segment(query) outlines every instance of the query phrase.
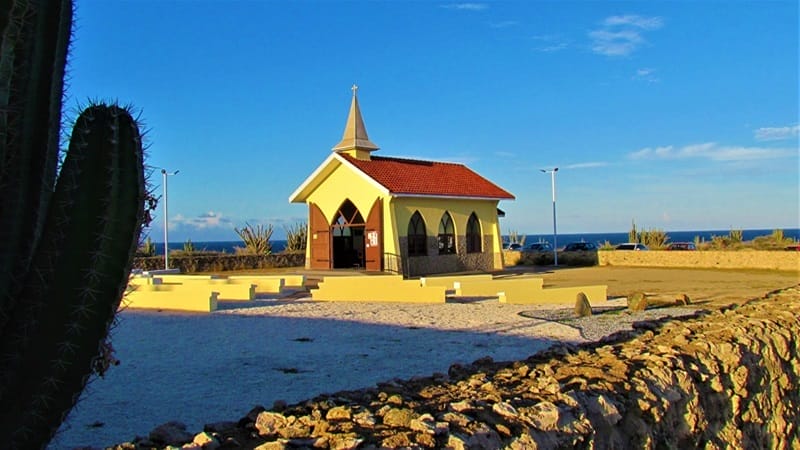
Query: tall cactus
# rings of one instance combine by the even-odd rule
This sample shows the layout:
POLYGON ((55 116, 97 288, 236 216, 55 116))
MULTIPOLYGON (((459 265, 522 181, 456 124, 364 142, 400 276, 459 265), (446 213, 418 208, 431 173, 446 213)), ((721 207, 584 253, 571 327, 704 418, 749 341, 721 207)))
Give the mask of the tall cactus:
POLYGON ((77 400, 99 358, 124 291, 143 220, 146 194, 141 140, 138 125, 126 109, 115 105, 93 105, 82 112, 75 122, 66 156, 58 172, 59 142, 64 69, 71 30, 73 7, 71 0, 4 0, 0 6, 0 221, 0 432, 6 448, 43 448, 77 400))

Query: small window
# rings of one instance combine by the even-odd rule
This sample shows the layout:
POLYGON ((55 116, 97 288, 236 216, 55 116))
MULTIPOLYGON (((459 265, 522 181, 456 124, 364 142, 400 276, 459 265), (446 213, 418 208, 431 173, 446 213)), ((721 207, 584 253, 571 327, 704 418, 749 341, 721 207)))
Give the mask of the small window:
POLYGON ((466 244, 468 253, 477 253, 482 251, 482 236, 480 228, 480 224, 478 219, 474 212, 473 212, 468 219, 466 231, 466 244))
POLYGON ((423 219, 420 213, 417 210, 412 216, 409 222, 407 237, 408 237, 408 248, 409 256, 422 256, 427 255, 427 238, 425 224, 423 219))
POLYGON ((438 237, 438 246, 439 254, 452 254, 456 252, 454 227, 452 219, 449 213, 445 211, 439 224, 438 237))

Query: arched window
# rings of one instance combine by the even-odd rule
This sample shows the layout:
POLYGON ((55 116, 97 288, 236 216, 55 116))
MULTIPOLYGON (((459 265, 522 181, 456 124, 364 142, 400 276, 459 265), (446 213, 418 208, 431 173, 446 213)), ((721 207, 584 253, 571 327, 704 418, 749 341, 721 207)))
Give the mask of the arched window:
POLYGON ((452 254, 456 252, 455 237, 453 222, 449 213, 445 212, 440 220, 438 234, 438 246, 439 254, 452 254))
POLYGON ((417 210, 412 216, 409 222, 407 235, 408 239, 408 248, 409 256, 423 256, 427 254, 427 238, 425 224, 423 219, 420 213, 417 210))
POLYGON ((479 220, 473 211, 468 220, 466 230, 466 245, 468 253, 476 253, 482 251, 482 237, 479 220))

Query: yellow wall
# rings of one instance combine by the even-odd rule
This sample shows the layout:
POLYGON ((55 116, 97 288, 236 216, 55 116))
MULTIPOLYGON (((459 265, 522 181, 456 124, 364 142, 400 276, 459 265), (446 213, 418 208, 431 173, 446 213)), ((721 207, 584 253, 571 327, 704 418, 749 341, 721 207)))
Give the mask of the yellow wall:
POLYGON ((340 164, 308 197, 307 201, 318 205, 328 221, 331 222, 345 199, 349 199, 358 209, 365 221, 375 200, 382 194, 378 187, 348 167, 340 164))
MULTIPOLYGON (((406 236, 408 224, 415 211, 419 211, 425 222, 427 236, 438 236, 439 223, 445 210, 449 212, 453 221, 456 235, 465 235, 466 225, 471 214, 475 212, 480 222, 482 235, 491 235, 498 238, 492 240, 494 248, 483 248, 483 252, 501 252, 499 228, 497 217, 497 200, 441 199, 405 197, 393 198, 393 210, 398 236, 406 236)), ((464 249, 459 248, 456 252, 463 253, 464 249)))

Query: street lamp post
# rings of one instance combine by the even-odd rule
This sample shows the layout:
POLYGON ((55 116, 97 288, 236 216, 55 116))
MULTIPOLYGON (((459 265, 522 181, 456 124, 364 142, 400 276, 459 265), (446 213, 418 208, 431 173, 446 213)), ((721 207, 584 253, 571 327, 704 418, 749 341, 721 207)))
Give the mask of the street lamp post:
POLYGON ((555 177, 558 167, 556 167, 550 170, 540 169, 541 172, 551 174, 551 186, 552 198, 553 220, 553 237, 554 241, 553 245, 554 261, 554 266, 558 266, 557 243, 557 232, 556 209, 556 190, 555 177))
POLYGON ((164 237, 165 269, 167 270, 169 269, 169 265, 168 232, 168 200, 167 177, 169 176, 178 174, 179 170, 175 170, 174 172, 169 172, 163 168, 161 170, 162 177, 164 202, 163 201, 164 211, 164 237))

